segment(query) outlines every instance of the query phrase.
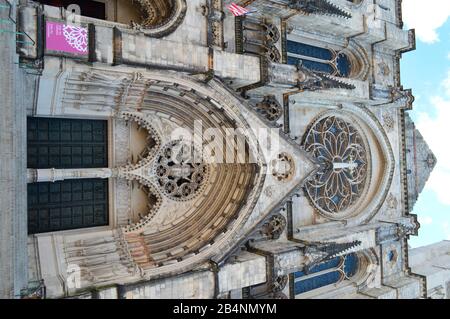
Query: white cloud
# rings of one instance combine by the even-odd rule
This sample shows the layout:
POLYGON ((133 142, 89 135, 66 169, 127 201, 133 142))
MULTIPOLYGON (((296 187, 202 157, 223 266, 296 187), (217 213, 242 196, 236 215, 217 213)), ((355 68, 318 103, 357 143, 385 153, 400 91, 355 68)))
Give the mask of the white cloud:
POLYGON ((419 214, 418 220, 419 218, 419 223, 422 225, 431 225, 433 222, 433 218, 430 216, 420 216, 419 214))
POLYGON ((445 23, 450 16, 450 0, 429 0, 425 1, 421 0, 403 0, 402 13, 403 11, 403 19, 408 28, 415 28, 417 37, 422 41, 428 43, 433 43, 439 40, 438 35, 436 31, 445 23))
POLYGON ((419 113, 418 119, 416 125, 431 149, 437 158, 437 164, 430 177, 426 185, 427 188, 435 192, 440 202, 445 205, 450 205, 449 187, 450 175, 450 145, 449 141, 450 129, 448 120, 450 117, 450 70, 446 78, 441 85, 446 92, 445 96, 431 97, 431 104, 429 108, 434 108, 436 116, 432 117, 427 113, 419 113))

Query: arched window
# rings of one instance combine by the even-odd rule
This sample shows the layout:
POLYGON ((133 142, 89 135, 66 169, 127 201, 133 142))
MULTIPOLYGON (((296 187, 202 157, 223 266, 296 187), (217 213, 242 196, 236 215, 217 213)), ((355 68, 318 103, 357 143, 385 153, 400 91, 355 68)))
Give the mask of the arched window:
POLYGON ((86 17, 104 20, 115 22, 142 29, 145 34, 154 37, 162 37, 167 35, 174 31, 182 22, 186 14, 187 8, 186 0, 116 0, 114 1, 106 0, 35 0, 44 5, 63 7, 67 10, 71 10, 76 14, 86 17))
POLYGON ((347 77, 350 75, 351 69, 351 65, 349 57, 344 53, 336 51, 332 49, 324 48, 303 43, 287 40, 287 44, 286 48, 287 54, 287 63, 291 65, 296 65, 300 64, 309 69, 315 71, 329 74, 334 76, 347 77))
POLYGON ((333 259, 323 262, 311 268, 309 272, 302 271, 294 273, 294 288, 295 296, 304 293, 323 287, 339 283, 352 278, 357 274, 359 267, 359 259, 357 253, 352 253, 345 256, 333 258, 333 259))

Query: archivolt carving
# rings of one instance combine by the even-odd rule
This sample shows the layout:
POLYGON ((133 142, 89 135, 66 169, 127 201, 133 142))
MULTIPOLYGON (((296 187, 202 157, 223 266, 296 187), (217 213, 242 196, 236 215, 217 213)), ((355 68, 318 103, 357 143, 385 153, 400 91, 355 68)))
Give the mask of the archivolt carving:
MULTIPOLYGON (((102 115, 116 117, 132 121, 145 128, 156 142, 141 161, 134 165, 127 165, 117 168, 117 177, 130 181, 137 181, 153 199, 154 204, 149 209, 149 213, 137 223, 115 230, 123 235, 114 239, 124 252, 118 259, 126 268, 135 265, 143 277, 152 278, 163 275, 176 274, 186 271, 215 256, 225 248, 232 246, 242 235, 239 231, 245 224, 256 204, 264 184, 265 176, 259 167, 263 167, 264 157, 255 135, 243 115, 239 99, 233 95, 218 81, 213 79, 206 84, 197 82, 191 77, 164 71, 147 71, 135 78, 131 73, 119 73, 100 68, 94 68, 84 73, 87 78, 80 80, 79 76, 83 72, 78 69, 70 74, 65 86, 71 89, 65 91, 65 97, 72 97, 65 106, 73 110, 75 105, 85 108, 86 101, 98 103, 101 107, 100 101, 104 97, 109 98, 102 115), (162 145, 171 140, 158 135, 164 123, 159 124, 159 115, 171 126, 185 128, 190 132, 194 132, 195 120, 202 120, 204 130, 211 128, 221 130, 238 127, 248 131, 246 135, 245 159, 252 159, 247 163, 208 164, 212 167, 203 182, 194 176, 195 168, 188 166, 189 174, 185 174, 184 169, 177 167, 172 173, 188 177, 189 183, 195 181, 206 184, 204 189, 200 188, 194 193, 200 196, 187 197, 191 205, 185 205, 165 195, 158 184, 158 178, 154 173, 162 145), (157 119, 145 114, 158 114, 157 119), (76 96, 84 90, 81 100, 76 96)), ((97 275, 90 275, 89 278, 103 280, 97 275)), ((95 266, 89 262, 87 267, 89 271, 95 266)))
POLYGON ((149 137, 152 141, 152 145, 148 145, 141 156, 142 158, 138 163, 134 164, 129 164, 121 169, 127 171, 135 170, 139 168, 144 166, 152 161, 155 155, 160 148, 161 144, 161 138, 151 124, 145 118, 142 114, 138 113, 128 112, 119 112, 116 116, 127 121, 133 121, 148 131, 149 137))
MULTIPOLYGON (((136 178, 145 188, 145 192, 148 198, 149 202, 147 208, 148 209, 145 216, 142 217, 138 222, 131 225, 127 225, 123 230, 125 234, 126 233, 140 229, 143 229, 153 218, 156 214, 160 208, 162 203, 162 198, 159 192, 155 189, 153 185, 149 183, 144 179, 139 179, 137 176, 136 178)), ((128 179, 130 179, 127 175, 128 179)))

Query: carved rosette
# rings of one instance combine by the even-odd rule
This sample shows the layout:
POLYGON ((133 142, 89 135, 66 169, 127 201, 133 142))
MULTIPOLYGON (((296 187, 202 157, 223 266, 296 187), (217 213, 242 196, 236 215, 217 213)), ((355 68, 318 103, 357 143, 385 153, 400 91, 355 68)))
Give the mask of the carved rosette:
POLYGON ((263 229, 263 233, 271 239, 278 239, 283 232, 286 226, 287 222, 284 216, 280 214, 275 214, 277 215, 272 216, 268 222, 264 224, 263 229))
POLYGON ((198 151, 190 145, 179 141, 172 141, 162 149, 154 166, 154 173, 158 180, 158 185, 161 189, 163 193, 173 200, 189 200, 195 196, 205 184, 209 170, 208 165, 203 164, 203 159, 198 151))

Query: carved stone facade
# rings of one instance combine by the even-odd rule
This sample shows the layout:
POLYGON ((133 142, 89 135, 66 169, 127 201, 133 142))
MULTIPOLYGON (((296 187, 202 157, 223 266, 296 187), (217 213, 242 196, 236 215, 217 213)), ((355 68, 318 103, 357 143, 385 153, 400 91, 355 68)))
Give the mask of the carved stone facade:
MULTIPOLYGON (((11 167, 8 188, 0 197, 15 205, 1 213, 9 223, 2 223, 2 232, 18 238, 15 246, 1 241, 1 297, 42 297, 42 286, 50 298, 420 298, 445 296, 445 284, 429 287, 426 279, 433 274, 420 270, 417 276, 408 263, 408 237, 418 233, 417 217, 409 213, 436 161, 407 114, 413 103, 412 93, 399 84, 399 56, 415 47, 413 33, 402 29, 399 0, 363 1, 358 5, 345 0, 297 1, 247 0, 233 1, 255 12, 245 17, 234 17, 226 8, 232 1, 139 0, 126 10, 144 10, 143 22, 124 23, 119 19, 100 20, 81 15, 79 23, 87 28, 90 39, 87 58, 46 51, 40 29, 45 21, 67 21, 64 10, 30 1, 11 12, 22 15, 18 27, 33 40, 29 48, 4 46, 0 50, 9 56, 8 83, 1 82, 2 96, 8 96, 4 108, 18 110, 10 128, 15 140, 1 139, 24 163, 31 152, 13 145, 26 145, 25 116, 51 118, 61 127, 62 120, 79 119, 107 122, 107 165, 103 167, 28 167, 28 171, 11 167), (57 186, 60 193, 47 196, 76 196, 64 181, 107 180, 107 223, 93 227, 77 227, 27 235, 27 208, 26 184, 57 186), (21 68, 10 69, 13 59, 19 59, 21 68)), ((89 201, 86 196, 71 206, 65 203, 61 209, 76 211, 78 206, 89 201)), ((69 132, 75 137, 99 132, 83 128, 69 132)), ((52 227, 65 218, 63 213, 52 216, 52 227)), ((90 207, 99 206, 95 199, 82 215, 88 220, 90 207)), ((60 136, 58 141, 64 146, 69 142, 60 136)), ((76 144, 70 156, 77 156, 76 144)), ((42 223, 47 221, 44 215, 38 215, 42 223)), ((91 158, 88 150, 83 158, 91 158)))

